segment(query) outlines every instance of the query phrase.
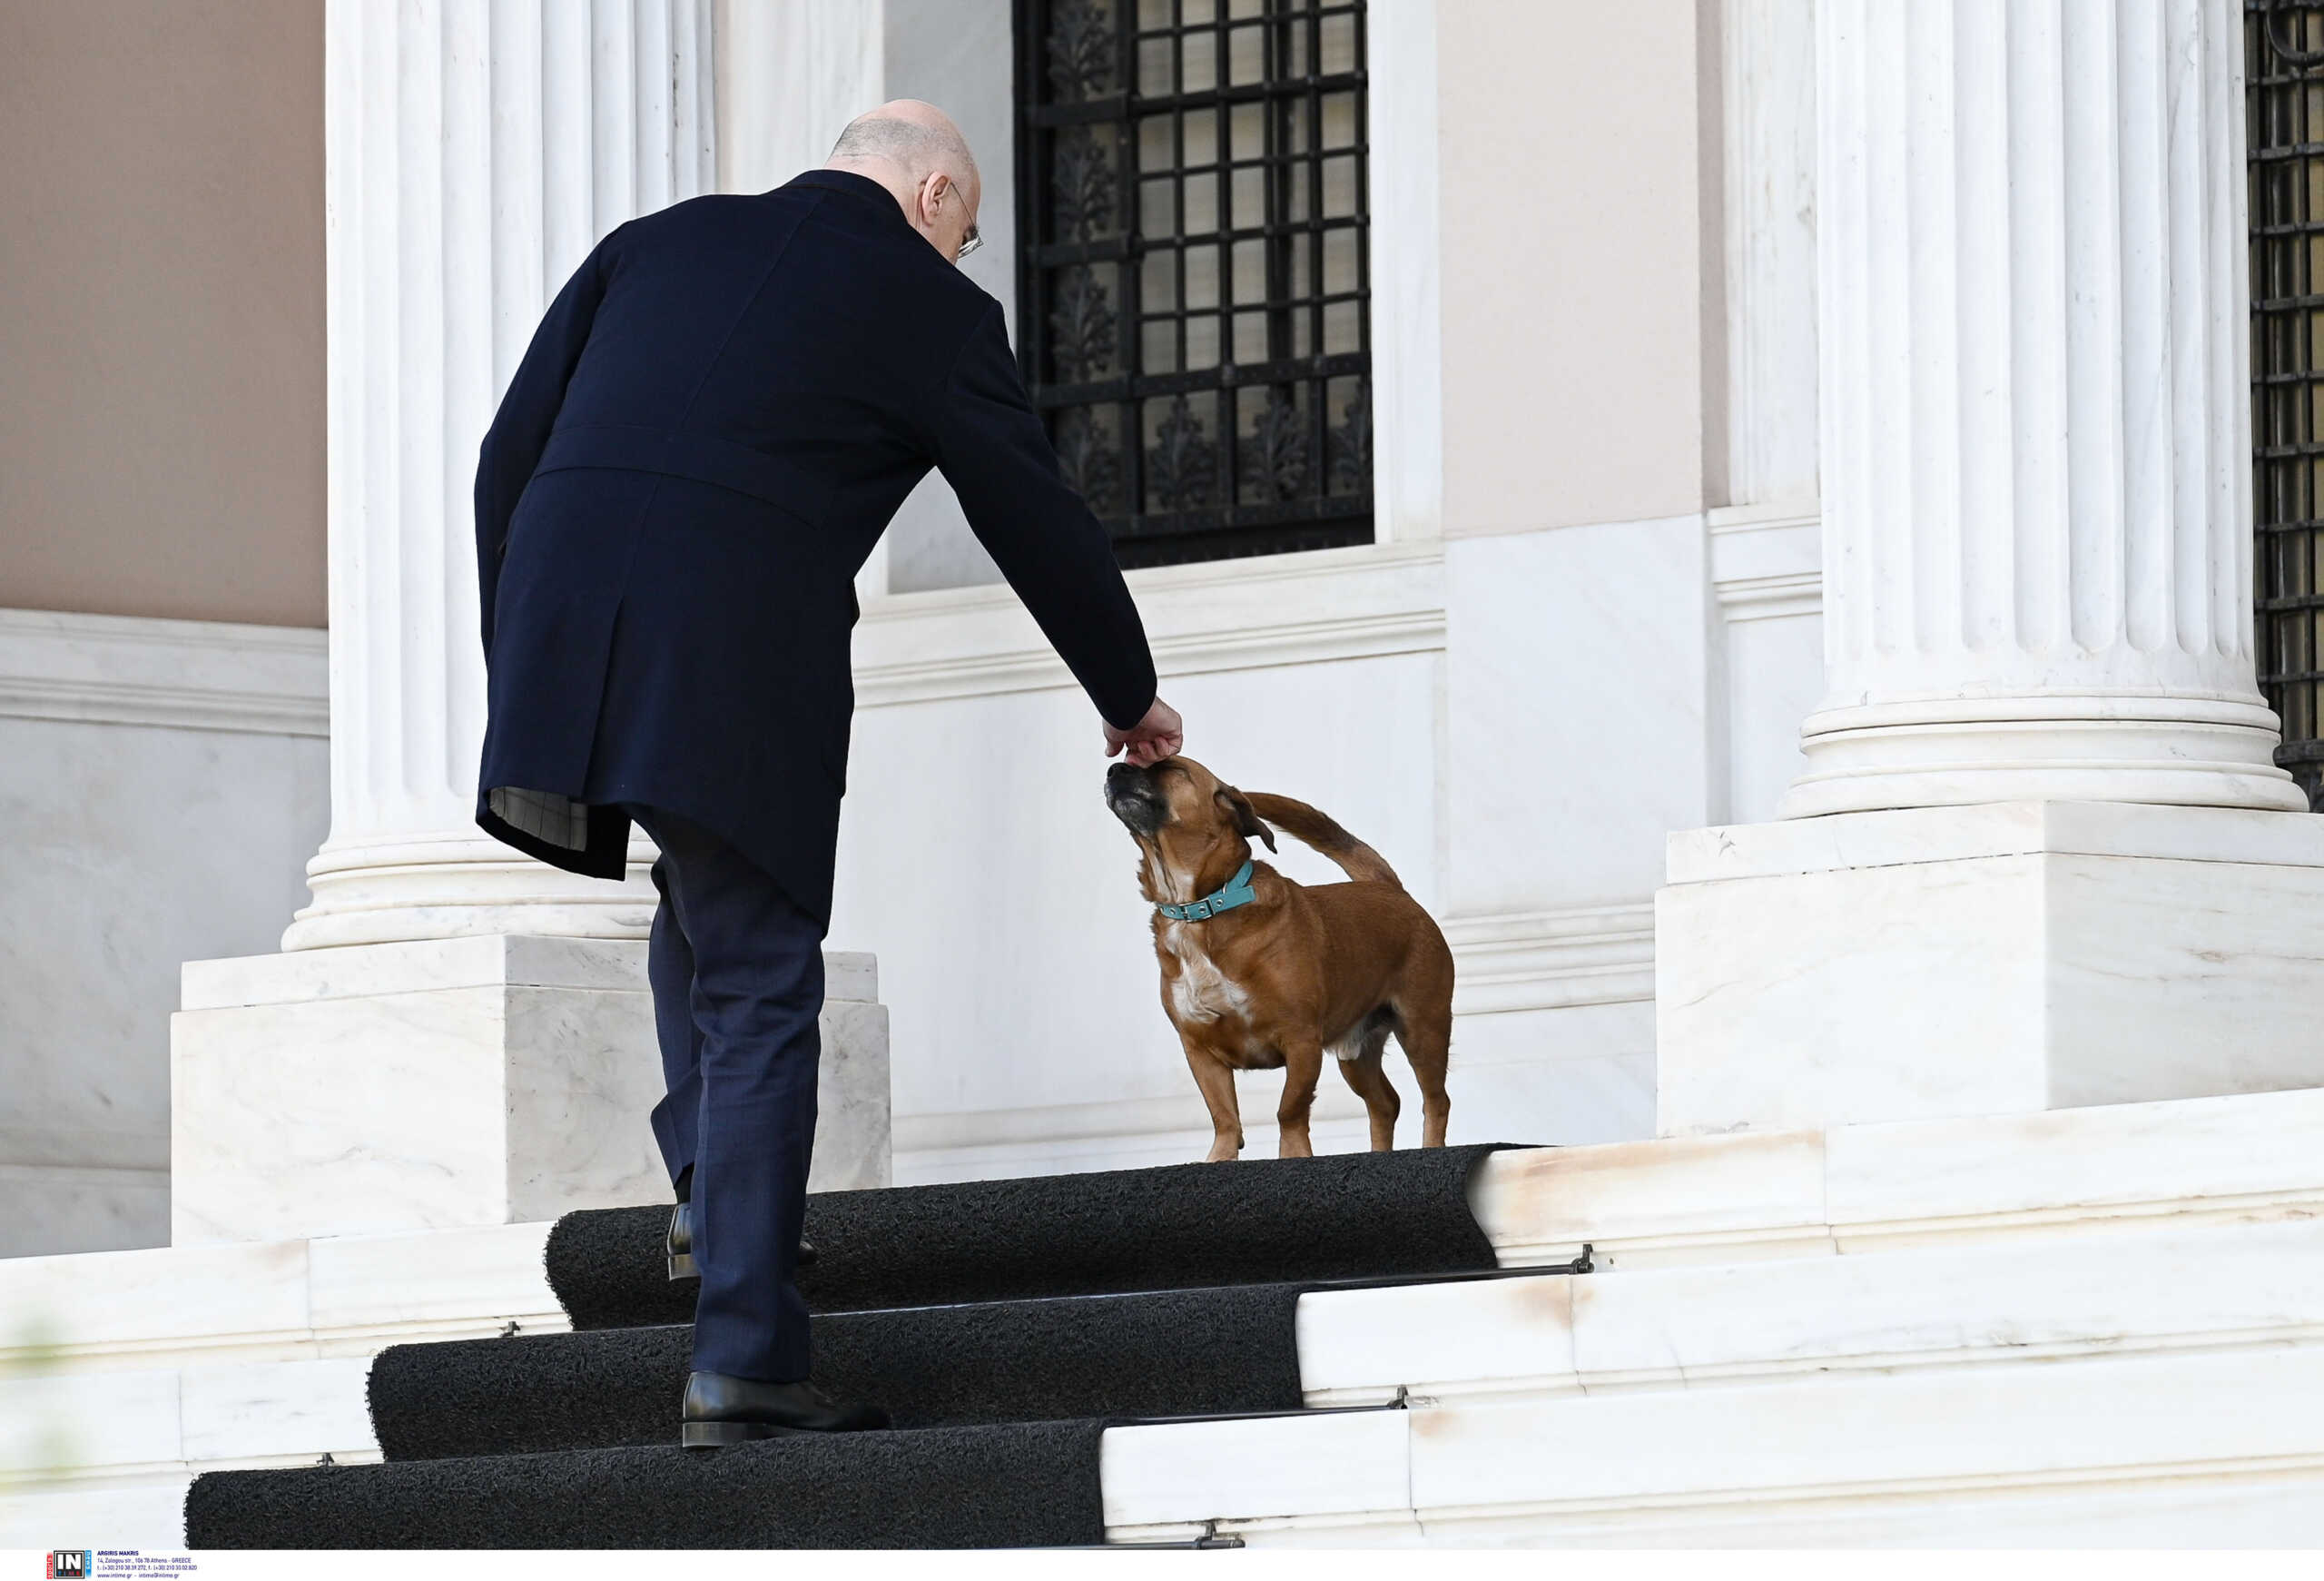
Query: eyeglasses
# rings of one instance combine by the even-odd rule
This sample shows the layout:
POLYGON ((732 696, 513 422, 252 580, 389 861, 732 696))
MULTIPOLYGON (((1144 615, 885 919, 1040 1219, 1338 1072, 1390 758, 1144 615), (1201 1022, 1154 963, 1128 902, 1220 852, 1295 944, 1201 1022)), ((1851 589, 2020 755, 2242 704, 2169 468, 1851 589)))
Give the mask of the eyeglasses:
MULTIPOLYGON (((978 228, 972 222, 952 260, 957 264, 978 250, 983 242, 978 228)), ((941 201, 940 197, 930 203, 926 198, 925 184, 922 190, 922 198, 931 214, 934 209, 941 201)), ((940 180, 949 179, 940 173, 931 173, 926 183, 931 184, 940 180)), ((955 187, 951 191, 957 195, 959 188, 955 187)))

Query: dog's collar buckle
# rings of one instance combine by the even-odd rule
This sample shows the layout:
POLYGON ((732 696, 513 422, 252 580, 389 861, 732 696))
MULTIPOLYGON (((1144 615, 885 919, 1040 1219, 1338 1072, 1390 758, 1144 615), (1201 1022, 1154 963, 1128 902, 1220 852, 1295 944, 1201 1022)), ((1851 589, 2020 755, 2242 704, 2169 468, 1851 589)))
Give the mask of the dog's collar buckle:
POLYGON ((1247 859, 1234 876, 1218 890, 1208 895, 1189 903, 1158 904, 1157 910, 1170 920, 1185 921, 1204 920, 1255 900, 1256 894, 1250 882, 1254 872, 1254 863, 1247 859))

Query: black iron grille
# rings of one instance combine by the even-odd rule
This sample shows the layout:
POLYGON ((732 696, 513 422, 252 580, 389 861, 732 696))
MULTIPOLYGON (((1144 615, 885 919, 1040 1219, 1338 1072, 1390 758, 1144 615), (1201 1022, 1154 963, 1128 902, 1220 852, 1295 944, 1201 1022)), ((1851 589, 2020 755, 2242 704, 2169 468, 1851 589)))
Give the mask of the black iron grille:
POLYGON ((1373 536, 1364 5, 1322 0, 1016 0, 1020 357, 1068 477, 1108 526, 1124 566, 1164 564, 1370 542, 1373 536))
POLYGON ((2260 688, 2281 718, 2285 738, 2277 760, 2299 779, 2314 807, 2324 812, 2324 402, 2318 398, 2324 382, 2324 8, 2248 0, 2245 7, 2254 469, 2257 660, 2260 688))

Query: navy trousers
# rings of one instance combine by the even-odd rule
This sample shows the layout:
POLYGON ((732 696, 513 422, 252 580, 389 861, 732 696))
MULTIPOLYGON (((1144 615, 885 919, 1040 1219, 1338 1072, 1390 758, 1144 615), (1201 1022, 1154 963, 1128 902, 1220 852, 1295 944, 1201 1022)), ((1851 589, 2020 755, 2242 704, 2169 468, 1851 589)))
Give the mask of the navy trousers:
POLYGON ((771 1381, 803 1379, 810 1371, 809 1319, 794 1279, 817 1109, 818 1018, 823 998, 822 924, 788 898, 772 878, 717 835, 661 809, 634 805, 627 809, 662 849, 652 874, 661 897, 649 940, 649 973, 668 1095, 653 1111, 652 1125, 672 1177, 691 1201, 693 1252, 700 1277, 693 1343, 693 1369, 771 1381))

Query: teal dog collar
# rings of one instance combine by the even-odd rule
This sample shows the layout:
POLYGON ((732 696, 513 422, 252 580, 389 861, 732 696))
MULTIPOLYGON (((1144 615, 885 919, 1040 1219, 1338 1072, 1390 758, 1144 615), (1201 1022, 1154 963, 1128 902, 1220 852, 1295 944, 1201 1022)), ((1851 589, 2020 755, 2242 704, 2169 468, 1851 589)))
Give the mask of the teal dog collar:
POLYGON ((1180 921, 1203 920, 1255 900, 1256 895, 1250 883, 1254 869, 1254 863, 1247 859, 1232 879, 1213 894, 1190 903, 1157 905, 1157 909, 1165 917, 1180 921))

